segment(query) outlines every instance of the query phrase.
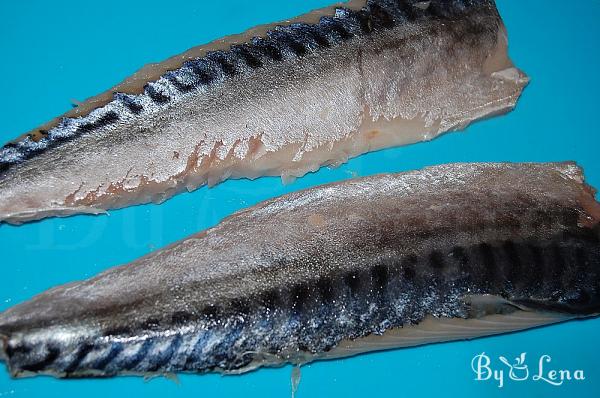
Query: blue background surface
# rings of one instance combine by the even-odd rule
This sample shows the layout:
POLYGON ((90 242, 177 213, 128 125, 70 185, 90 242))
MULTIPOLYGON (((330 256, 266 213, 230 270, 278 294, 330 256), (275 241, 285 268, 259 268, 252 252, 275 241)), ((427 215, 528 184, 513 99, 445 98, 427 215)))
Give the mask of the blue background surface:
MULTIPOLYGON (((178 196, 161 205, 145 205, 111 212, 110 216, 83 216, 47 220, 18 227, 0 225, 0 311, 55 285, 89 277, 106 268, 126 262, 214 224, 232 212, 271 197, 318 184, 382 172, 400 171, 453 161, 536 161, 575 160, 584 167, 589 183, 600 187, 599 131, 598 124, 600 81, 600 1, 498 0, 498 6, 509 31, 510 54, 517 65, 529 74, 532 79, 514 113, 471 125, 465 132, 448 134, 431 142, 371 153, 355 159, 336 169, 324 169, 284 186, 278 178, 231 181, 178 196)), ((271 0, 207 2, 106 0, 99 2, 0 1, 0 108, 1 112, 0 141, 6 141, 69 109, 71 99, 81 100, 109 88, 148 62, 159 61, 190 47, 262 23, 285 19, 332 2, 328 0, 279 1, 271 0)), ((370 354, 343 360, 320 362, 303 367, 298 397, 368 396, 374 394, 392 396, 502 396, 516 394, 523 396, 600 396, 600 345, 598 341, 599 319, 572 322, 510 335, 370 354), (473 356, 484 351, 494 357, 502 355, 512 358, 526 350, 530 366, 542 354, 549 354, 557 368, 584 369, 586 381, 554 387, 539 381, 511 382, 500 390, 493 382, 476 382, 469 363, 473 356)), ((0 397, 50 396, 107 396, 133 394, 148 396, 240 396, 281 397, 290 395, 290 367, 262 370, 241 376, 181 375, 179 384, 161 377, 149 381, 132 377, 98 380, 57 380, 47 377, 11 380, 2 364, 0 368, 0 397)))

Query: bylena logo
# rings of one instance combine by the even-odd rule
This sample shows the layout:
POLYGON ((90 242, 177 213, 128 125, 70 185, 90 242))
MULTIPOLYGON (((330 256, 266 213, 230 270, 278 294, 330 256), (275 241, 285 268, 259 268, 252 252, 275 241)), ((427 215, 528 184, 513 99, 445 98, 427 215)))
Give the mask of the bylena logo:
POLYGON ((584 370, 579 369, 575 370, 563 369, 558 369, 551 364, 552 360, 551 356, 546 354, 540 356, 536 362, 537 369, 533 368, 530 370, 526 360, 526 353, 524 352, 517 356, 512 363, 506 357, 502 356, 498 356, 498 362, 493 364, 491 358, 484 351, 483 353, 474 356, 471 362, 471 367, 474 373, 476 381, 496 381, 498 388, 504 387, 506 380, 517 382, 529 380, 548 383, 553 386, 560 386, 567 382, 576 382, 585 380, 584 370))

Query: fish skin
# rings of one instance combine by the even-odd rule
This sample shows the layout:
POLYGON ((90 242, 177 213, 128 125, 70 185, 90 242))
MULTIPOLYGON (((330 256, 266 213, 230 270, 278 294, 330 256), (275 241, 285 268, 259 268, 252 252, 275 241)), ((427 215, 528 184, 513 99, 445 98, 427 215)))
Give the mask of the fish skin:
POLYGON ((478 163, 441 165, 411 172, 360 178, 292 193, 235 213, 215 226, 128 264, 108 270, 90 279, 57 287, 0 313, 1 355, 14 377, 43 373, 61 377, 109 376, 128 374, 191 372, 240 373, 257 367, 306 362, 332 356, 503 332, 579 317, 592 316, 600 313, 600 204, 595 201, 593 189, 584 183, 582 171, 573 163, 478 163), (420 332, 420 325, 440 325, 453 321, 485 321, 487 326, 465 334, 420 332), (537 317, 535 321, 516 323, 515 318, 537 317), (410 336, 398 334, 415 326, 410 336))
POLYGON ((318 169, 322 165, 341 163, 364 152, 431 139, 448 130, 463 128, 475 119, 512 110, 528 78, 508 60, 504 27, 492 0, 465 0, 418 2, 410 0, 354 0, 340 7, 331 7, 276 26, 263 27, 195 49, 144 70, 108 92, 84 102, 69 113, 0 148, 0 221, 17 224, 47 217, 86 213, 95 214, 134 204, 162 201, 177 193, 231 178, 254 178, 264 175, 278 175, 287 180, 318 169))

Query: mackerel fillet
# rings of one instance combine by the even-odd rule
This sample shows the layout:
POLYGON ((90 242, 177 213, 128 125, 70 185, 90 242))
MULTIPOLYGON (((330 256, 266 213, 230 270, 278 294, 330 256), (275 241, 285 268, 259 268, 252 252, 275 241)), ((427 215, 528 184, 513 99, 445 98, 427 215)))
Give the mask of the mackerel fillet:
POLYGON ((598 314, 600 310, 600 204, 595 201, 592 189, 583 183, 582 171, 572 163, 552 164, 458 164, 439 166, 409 173, 373 176, 314 188, 273 199, 237 213, 211 228, 124 266, 110 269, 91 279, 56 287, 0 314, 0 354, 14 377, 40 373, 63 377, 103 376, 176 372, 212 372, 238 373, 260 367, 346 356, 362 352, 488 335, 598 314))
POLYGON ((159 64, 150 65, 111 90, 86 101, 61 118, 57 118, 0 148, 0 222, 16 223, 78 213, 97 213, 134 204, 162 201, 179 192, 217 183, 227 178, 251 178, 275 174, 289 180, 325 165, 339 165, 351 157, 373 150, 431 139, 446 131, 463 128, 475 119, 512 110, 528 78, 508 60, 506 31, 492 0, 352 0, 339 6, 322 9, 276 25, 262 26, 188 51, 159 64))

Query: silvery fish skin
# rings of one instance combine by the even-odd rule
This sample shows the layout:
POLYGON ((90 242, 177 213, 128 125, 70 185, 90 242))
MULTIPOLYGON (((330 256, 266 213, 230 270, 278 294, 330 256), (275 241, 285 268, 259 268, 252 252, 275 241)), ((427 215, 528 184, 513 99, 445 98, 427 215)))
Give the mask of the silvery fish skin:
POLYGON ((157 65, 150 65, 108 92, 88 100, 69 113, 0 148, 0 222, 19 223, 51 216, 64 216, 77 213, 97 213, 138 203, 160 202, 177 193, 232 178, 278 175, 287 180, 328 165, 336 165, 364 152, 431 139, 448 130, 463 128, 473 120, 511 110, 528 79, 508 60, 505 29, 492 0, 415 1, 411 0, 354 0, 339 6, 318 10, 281 24, 261 27, 199 47, 157 65))
POLYGON ((212 372, 239 373, 262 366, 275 366, 290 362, 296 364, 376 350, 494 334, 596 314, 600 311, 600 204, 595 201, 592 188, 584 184, 581 170, 573 163, 527 164, 447 164, 413 172, 367 177, 313 188, 266 201, 223 220, 220 224, 124 266, 110 269, 89 280, 56 287, 0 314, 1 355, 15 378, 40 373, 63 377, 103 376, 177 372, 212 372))

